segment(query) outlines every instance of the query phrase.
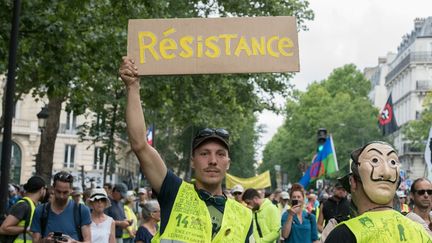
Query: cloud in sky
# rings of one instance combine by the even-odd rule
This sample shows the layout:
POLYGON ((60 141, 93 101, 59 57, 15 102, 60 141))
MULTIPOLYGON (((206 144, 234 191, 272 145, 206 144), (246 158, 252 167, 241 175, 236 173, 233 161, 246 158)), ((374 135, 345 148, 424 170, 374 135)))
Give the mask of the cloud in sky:
MULTIPOLYGON (((383 57, 389 52, 396 52, 403 36, 413 30, 415 18, 432 16, 432 0, 361 0, 309 0, 311 9, 315 12, 315 20, 307 23, 309 31, 299 33, 300 69, 292 81, 299 90, 306 90, 308 84, 314 81, 320 81, 327 78, 333 69, 340 67, 353 62, 362 72, 365 67, 372 67, 378 65, 378 57, 383 57)), ((283 117, 274 114, 270 112, 263 112, 259 117, 258 123, 266 126, 266 133, 260 138, 260 143, 264 145, 269 141, 283 121, 283 117)))

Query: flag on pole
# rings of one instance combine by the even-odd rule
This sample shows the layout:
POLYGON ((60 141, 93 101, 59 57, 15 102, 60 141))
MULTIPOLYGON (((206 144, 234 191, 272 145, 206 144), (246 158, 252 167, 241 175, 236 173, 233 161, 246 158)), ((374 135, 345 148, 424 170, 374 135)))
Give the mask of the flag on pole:
POLYGON ((301 184, 306 188, 310 182, 323 176, 328 175, 338 171, 338 167, 335 148, 334 147, 333 141, 331 136, 328 136, 323 146, 322 150, 317 153, 314 157, 311 164, 299 182, 301 184))
POLYGON ((383 136, 390 134, 397 130, 398 128, 393 108, 392 99, 392 95, 390 94, 386 103, 380 114, 379 119, 379 125, 382 130, 383 136))
POLYGON ((432 156, 432 128, 431 126, 429 133, 425 150, 424 156, 426 165, 427 165, 427 176, 429 180, 432 180, 432 160, 431 162, 432 156))
POLYGON ((153 146, 154 130, 154 126, 152 125, 151 124, 147 130, 147 141, 149 145, 153 146))

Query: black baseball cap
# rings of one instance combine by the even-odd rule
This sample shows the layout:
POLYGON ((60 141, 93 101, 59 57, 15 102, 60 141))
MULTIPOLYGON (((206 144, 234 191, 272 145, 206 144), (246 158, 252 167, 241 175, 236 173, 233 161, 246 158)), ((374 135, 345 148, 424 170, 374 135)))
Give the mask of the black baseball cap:
POLYGON ((193 140, 192 146, 192 150, 194 150, 204 143, 205 141, 212 140, 217 140, 221 142, 227 149, 229 152, 229 135, 228 131, 222 128, 215 128, 217 129, 209 128, 205 128, 200 130, 199 130, 193 140))

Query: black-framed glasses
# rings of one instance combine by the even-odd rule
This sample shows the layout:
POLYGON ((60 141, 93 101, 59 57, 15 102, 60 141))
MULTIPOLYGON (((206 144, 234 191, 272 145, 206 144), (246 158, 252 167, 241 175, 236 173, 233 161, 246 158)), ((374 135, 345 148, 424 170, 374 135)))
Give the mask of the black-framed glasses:
POLYGON ((73 177, 70 173, 66 172, 60 172, 56 174, 55 173, 54 180, 55 181, 59 181, 71 183, 73 182, 73 177))
POLYGON ((215 128, 217 129, 209 128, 204 128, 197 132, 196 138, 201 138, 211 136, 215 134, 221 137, 226 140, 230 139, 229 138, 229 132, 226 130, 222 128, 215 128))
POLYGON ((423 195, 427 192, 428 195, 432 195, 432 189, 428 189, 430 190, 414 190, 414 192, 421 196, 422 195, 423 195))
POLYGON ((232 193, 232 195, 237 196, 237 195, 241 195, 243 193, 239 192, 236 192, 232 193))

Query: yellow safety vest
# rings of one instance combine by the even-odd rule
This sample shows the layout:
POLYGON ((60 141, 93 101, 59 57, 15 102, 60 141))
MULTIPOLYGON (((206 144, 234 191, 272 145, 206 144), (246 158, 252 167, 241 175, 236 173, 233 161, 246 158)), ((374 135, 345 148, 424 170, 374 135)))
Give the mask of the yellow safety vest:
MULTIPOLYGON (((32 223, 33 216, 35 209, 35 205, 33 201, 28 197, 25 197, 20 200, 16 203, 22 203, 25 201, 27 201, 29 203, 31 211, 30 210, 30 215, 29 228, 31 225, 31 221, 32 223)), ((14 243, 24 243, 24 233, 20 233, 14 241, 14 243)), ((32 242, 32 238, 31 234, 27 234, 26 237, 26 242, 28 243, 32 242)), ((25 219, 23 219, 16 225, 19 226, 24 227, 25 225, 25 219)), ((25 231, 26 233, 26 228, 25 231)))
POLYGON ((210 214, 206 205, 199 197, 192 184, 186 182, 182 182, 176 197, 166 228, 162 235, 158 232, 151 241, 154 242, 182 242, 205 243, 215 242, 234 243, 245 242, 248 232, 252 222, 252 214, 251 210, 232 199, 227 199, 220 229, 212 240, 212 224, 210 214))
POLYGON ((386 210, 382 211, 367 212, 349 220, 340 223, 346 225, 356 237, 358 243, 383 242, 391 243, 404 242, 404 243, 411 242, 421 243, 432 242, 432 239, 420 224, 410 220, 400 213, 394 210, 386 210))
MULTIPOLYGON (((133 220, 133 224, 132 225, 127 227, 129 229, 135 230, 136 231, 138 227, 137 226, 137 218, 135 214, 131 208, 129 206, 125 205, 124 204, 124 208, 126 219, 131 220, 131 219, 133 220)), ((128 229, 123 229, 123 231, 122 238, 125 239, 132 238, 132 237, 127 230, 128 229)))

